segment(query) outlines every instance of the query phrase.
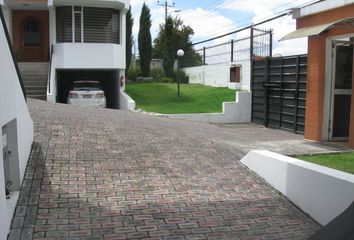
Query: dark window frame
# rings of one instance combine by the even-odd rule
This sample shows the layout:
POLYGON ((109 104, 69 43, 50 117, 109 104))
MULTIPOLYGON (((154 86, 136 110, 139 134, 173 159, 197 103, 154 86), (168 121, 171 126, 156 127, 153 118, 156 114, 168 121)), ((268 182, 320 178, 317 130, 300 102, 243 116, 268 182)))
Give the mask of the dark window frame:
POLYGON ((102 43, 121 44, 121 14, 119 10, 108 8, 85 7, 79 6, 61 6, 63 7, 56 7, 57 43, 102 43), (76 14, 80 13, 81 19, 80 24, 81 31, 77 31, 77 21, 76 14), (82 11, 78 11, 80 7, 82 11), (78 33, 82 36, 77 36, 78 33))
POLYGON ((236 65, 238 66, 231 66, 230 69, 230 83, 241 83, 241 65, 236 65))
POLYGON ((36 47, 41 46, 42 42, 42 38, 41 23, 38 19, 32 18, 27 18, 23 21, 22 28, 22 45, 25 46, 34 46, 32 47, 38 46, 36 47), (38 34, 34 40, 32 36, 30 41, 27 41, 26 34, 32 34, 30 33, 34 34, 34 33, 38 34))

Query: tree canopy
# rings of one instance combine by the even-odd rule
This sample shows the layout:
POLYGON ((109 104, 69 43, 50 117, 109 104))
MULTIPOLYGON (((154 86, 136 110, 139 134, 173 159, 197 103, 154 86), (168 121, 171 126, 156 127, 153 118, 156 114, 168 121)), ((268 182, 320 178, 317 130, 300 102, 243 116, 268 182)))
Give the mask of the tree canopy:
POLYGON ((160 26, 159 32, 157 36, 154 40, 153 57, 156 58, 160 58, 164 59, 165 53, 171 51, 166 48, 173 48, 173 59, 177 58, 176 53, 178 49, 183 49, 185 53, 184 57, 181 60, 181 67, 195 66, 202 65, 202 59, 201 55, 194 51, 192 44, 191 38, 194 34, 194 30, 190 26, 186 26, 181 19, 177 17, 173 19, 169 17, 167 22, 172 21, 172 32, 168 25, 162 24, 160 26))

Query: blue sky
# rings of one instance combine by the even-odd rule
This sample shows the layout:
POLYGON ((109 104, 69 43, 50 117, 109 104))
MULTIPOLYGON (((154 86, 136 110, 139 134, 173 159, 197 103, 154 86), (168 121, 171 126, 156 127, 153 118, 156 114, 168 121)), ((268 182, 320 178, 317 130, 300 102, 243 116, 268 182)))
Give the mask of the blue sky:
MULTIPOLYGON (((288 9, 300 6, 314 0, 290 0, 286 1, 282 0, 174 0, 176 1, 168 0, 169 4, 175 3, 175 8, 169 8, 169 12, 176 10, 182 10, 177 13, 171 13, 172 17, 178 15, 186 24, 191 26, 194 30, 193 42, 200 41, 226 33, 251 24, 274 16, 288 9)), ((260 26, 265 29, 274 29, 274 37, 275 41, 274 52, 284 55, 288 55, 302 53, 306 53, 307 49, 306 39, 278 42, 279 39, 291 31, 295 30, 295 22, 290 15, 285 17, 260 26)), ((158 5, 156 0, 145 0, 151 10, 152 22, 151 34, 153 38, 157 35, 159 24, 164 23, 164 8, 158 5)), ((131 0, 134 19, 134 26, 133 31, 136 38, 139 27, 139 18, 142 5, 144 0, 131 0)), ((212 42, 215 43, 229 41, 229 37, 212 42)), ((249 32, 239 33, 238 37, 247 36, 249 32)), ((164 0, 160 0, 160 3, 164 3, 164 0)), ((238 36, 230 36, 234 38, 238 36)))

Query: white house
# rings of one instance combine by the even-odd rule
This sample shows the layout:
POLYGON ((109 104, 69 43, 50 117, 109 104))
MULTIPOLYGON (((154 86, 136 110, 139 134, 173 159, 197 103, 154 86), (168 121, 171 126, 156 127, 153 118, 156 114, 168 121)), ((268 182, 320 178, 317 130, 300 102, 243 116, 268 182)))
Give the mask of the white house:
POLYGON ((124 76, 126 66, 125 59, 125 27, 126 15, 129 5, 129 0, 0 0, 12 41, 13 46, 21 71, 24 80, 24 84, 29 97, 44 99, 48 101, 65 103, 68 91, 73 81, 87 79, 100 81, 105 91, 107 99, 107 106, 111 108, 119 108, 119 82, 124 76))
POLYGON ((10 227, 11 221, 16 204, 18 195, 25 172, 26 166, 30 155, 33 138, 33 123, 30 117, 21 86, 19 77, 15 65, 15 61, 11 52, 11 43, 5 27, 5 19, 0 8, 0 15, 1 19, 0 24, 0 70, 1 74, 0 79, 0 130, 1 132, 0 145, 0 211, 1 215, 0 220, 0 239, 6 239, 10 227))

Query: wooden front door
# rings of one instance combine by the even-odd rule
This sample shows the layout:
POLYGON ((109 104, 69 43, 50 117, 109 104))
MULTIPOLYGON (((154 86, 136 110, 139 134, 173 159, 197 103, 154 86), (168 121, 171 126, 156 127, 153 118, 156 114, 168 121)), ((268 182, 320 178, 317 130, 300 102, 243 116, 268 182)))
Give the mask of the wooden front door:
POLYGON ((44 62, 48 61, 49 45, 49 18, 48 11, 13 11, 13 43, 16 54, 17 60, 24 62, 44 62))

